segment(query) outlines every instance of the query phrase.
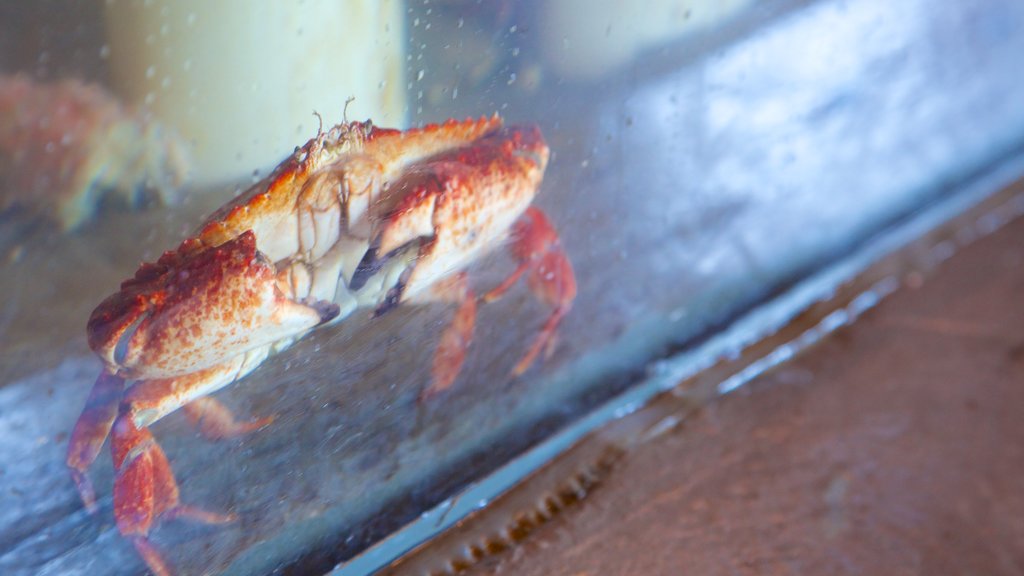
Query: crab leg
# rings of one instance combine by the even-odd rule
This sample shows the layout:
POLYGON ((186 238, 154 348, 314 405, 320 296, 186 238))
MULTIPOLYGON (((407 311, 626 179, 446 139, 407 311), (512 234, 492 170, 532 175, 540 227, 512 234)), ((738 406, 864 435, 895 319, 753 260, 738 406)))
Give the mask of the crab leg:
POLYGON ((89 513, 96 510, 95 493, 86 471, 97 457, 110 431, 117 413, 124 383, 122 379, 105 371, 100 374, 89 395, 82 413, 71 434, 66 461, 84 504, 89 513))
POLYGON ((274 415, 246 422, 240 422, 236 420, 230 410, 220 402, 210 397, 201 397, 184 406, 183 410, 204 437, 211 440, 219 440, 233 438, 250 433, 271 424, 274 420, 274 415))
POLYGON ((148 540, 149 529, 159 517, 185 517, 199 522, 216 524, 234 521, 234 515, 219 514, 180 504, 178 487, 164 453, 146 427, 138 427, 134 424, 131 404, 123 404, 113 426, 111 448, 116 472, 113 491, 115 518, 119 532, 131 541, 152 571, 159 576, 170 575, 172 572, 160 553, 148 540))
POLYGON ((525 261, 519 263, 515 269, 497 286, 481 297, 480 300, 485 303, 490 303, 499 299, 504 296, 506 292, 514 286, 525 272, 530 268, 530 261, 525 261))
POLYGON ((511 255, 519 262, 517 268, 498 286, 482 297, 483 302, 490 302, 504 295, 521 276, 527 272, 527 283, 532 292, 545 304, 551 305, 553 309, 530 348, 512 370, 513 375, 518 376, 528 369, 543 349, 549 355, 553 347, 555 332, 562 318, 569 312, 577 290, 572 266, 561 247, 557 233, 551 223, 541 210, 530 206, 516 223, 512 233, 511 255))
POLYGON ((421 399, 428 399, 448 389, 454 382, 461 370, 468 349, 472 341, 476 316, 476 298, 467 281, 465 271, 445 280, 437 290, 441 292, 440 298, 453 299, 458 305, 451 324, 444 330, 434 357, 431 384, 421 395, 421 399))
POLYGON ((182 504, 179 500, 179 489, 165 454, 147 427, 165 414, 181 406, 206 437, 214 439, 233 437, 256 429, 270 423, 272 417, 249 422, 237 422, 224 406, 204 395, 245 375, 264 359, 267 351, 257 350, 236 357, 222 365, 177 378, 149 380, 138 382, 125 393, 111 433, 111 448, 116 474, 114 484, 114 513, 119 531, 132 542, 151 570, 159 576, 173 573, 159 551, 148 540, 149 530, 159 518, 184 518, 208 524, 226 523, 235 520, 232 514, 221 514, 182 504))

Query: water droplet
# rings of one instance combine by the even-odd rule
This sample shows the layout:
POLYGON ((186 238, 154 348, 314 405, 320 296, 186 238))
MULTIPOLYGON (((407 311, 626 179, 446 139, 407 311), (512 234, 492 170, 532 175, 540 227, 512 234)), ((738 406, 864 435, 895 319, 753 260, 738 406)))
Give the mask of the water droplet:
POLYGON ((150 65, 147 69, 146 68, 145 75, 147 79, 151 79, 155 77, 156 70, 155 66, 150 65))
POLYGON ((191 26, 195 24, 197 18, 195 13, 189 13, 186 18, 186 25, 191 26))
POLYGON ((99 54, 100 58, 105 60, 109 58, 110 54, 110 49, 109 45, 104 44, 100 49, 99 54))
POLYGON ((416 80, 421 82, 425 75, 425 70, 422 69, 418 71, 416 80))

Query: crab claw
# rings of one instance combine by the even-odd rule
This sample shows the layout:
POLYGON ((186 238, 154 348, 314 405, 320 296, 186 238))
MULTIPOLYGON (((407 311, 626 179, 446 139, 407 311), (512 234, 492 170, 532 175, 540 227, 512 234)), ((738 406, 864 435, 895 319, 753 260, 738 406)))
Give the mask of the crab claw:
POLYGON ((289 299, 279 285, 274 264, 257 249, 255 233, 248 231, 216 247, 206 247, 194 240, 183 243, 178 250, 166 253, 154 264, 143 264, 133 278, 123 283, 120 291, 106 299, 92 314, 87 325, 89 344, 112 372, 129 379, 167 378, 192 373, 215 365, 249 350, 284 338, 296 336, 338 315, 338 306, 326 302, 302 303, 289 299))

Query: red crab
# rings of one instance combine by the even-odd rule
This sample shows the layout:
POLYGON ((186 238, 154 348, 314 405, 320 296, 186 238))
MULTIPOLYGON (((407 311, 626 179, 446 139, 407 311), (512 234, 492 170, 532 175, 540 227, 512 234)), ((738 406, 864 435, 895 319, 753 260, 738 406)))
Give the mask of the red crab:
POLYGON ((155 574, 170 574, 169 566, 147 537, 157 519, 183 516, 206 522, 226 522, 232 518, 181 504, 169 462, 147 428, 158 419, 182 407, 208 438, 223 438, 245 433, 270 423, 270 418, 240 423, 209 394, 247 375, 270 355, 285 348, 315 328, 338 321, 360 307, 373 308, 378 315, 400 304, 445 301, 456 303, 454 320, 441 336, 425 398, 448 388, 457 377, 473 335, 477 303, 497 299, 525 274, 530 289, 553 310, 512 373, 523 373, 543 350, 550 349, 557 326, 577 294, 573 270, 546 215, 532 206, 550 154, 538 127, 505 127, 496 116, 404 131, 378 128, 368 122, 342 124, 319 134, 282 163, 268 177, 212 215, 193 236, 152 263, 144 264, 94 311, 88 323, 88 342, 105 364, 71 436, 67 461, 86 506, 94 507, 95 495, 86 473, 108 435, 112 437, 114 511, 119 531, 131 541, 155 574), (517 266, 502 284, 479 299, 468 286, 464 269, 487 251, 508 243, 517 266))

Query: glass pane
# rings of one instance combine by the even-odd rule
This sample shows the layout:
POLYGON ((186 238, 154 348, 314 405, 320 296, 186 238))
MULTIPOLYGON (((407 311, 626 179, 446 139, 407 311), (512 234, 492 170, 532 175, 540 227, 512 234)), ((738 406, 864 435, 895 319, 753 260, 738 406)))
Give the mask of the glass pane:
MULTIPOLYGON (((330 269, 340 282, 337 322, 307 335, 213 396, 245 422, 273 415, 273 423, 239 437, 211 443, 179 409, 150 426, 179 484, 182 503, 236 518, 220 526, 167 518, 155 522, 148 541, 180 573, 259 574, 284 566, 322 573, 632 384, 659 358, 684 349, 819 266, 945 193, 947 188, 1020 145, 1024 124, 1019 67, 1024 9, 1013 2, 963 2, 938 8, 924 1, 784 2, 651 2, 644 11, 612 0, 316 2, 11 2, 0 6, 0 92, 0 345, 0 492, 8 495, 0 520, 0 572, 7 574, 136 574, 145 564, 114 524, 114 468, 107 445, 88 469, 99 509, 88 515, 64 462, 72 430, 102 365, 84 337, 89 314, 145 261, 152 262, 195 232, 207 215, 270 176, 277 162, 334 124, 371 119, 377 126, 404 128, 499 114, 511 129, 423 159, 405 146, 393 172, 387 172, 370 234, 335 213, 339 242, 343 274, 285 240, 286 254, 268 258, 277 273, 308 256, 314 273, 330 269), (437 351, 460 304, 457 284, 429 303, 403 298, 403 267, 427 260, 436 224, 389 260, 371 249, 409 191, 482 190, 515 180, 511 169, 491 184, 473 164, 483 158, 539 162, 540 152, 507 153, 512 141, 531 142, 529 124, 539 127, 551 158, 531 205, 549 216, 579 288, 543 300, 522 280, 495 302, 479 302, 471 345, 452 385, 438 392, 437 351), (559 303, 569 309, 523 374, 512 374, 559 303), (380 289, 354 309, 347 304, 375 281, 380 289)), ((468 285, 479 296, 500 285, 518 265, 510 223, 526 209, 523 204, 492 213, 506 221, 498 238, 441 271, 466 272, 468 285)), ((185 350, 181 334, 169 340, 176 371, 216 346, 185 350)), ((334 163, 315 172, 325 179, 355 172, 355 153, 339 153, 334 163)), ((155 456, 121 430, 131 462, 155 456)), ((269 226, 254 238, 261 252, 286 233, 269 226)), ((121 480, 128 503, 146 503, 145 490, 121 480)), ((301 186, 281 187, 286 212, 296 207, 301 186)), ((543 270, 536 283, 566 281, 569 270, 543 270)), ((106 348, 116 364, 135 353, 124 343, 106 348)), ((219 319, 223 305, 187 308, 219 319)), ((148 330, 129 318, 123 326, 130 335, 148 330)), ((118 518, 143 532, 123 509, 118 518)), ((121 410, 137 410, 128 395, 121 410)))

